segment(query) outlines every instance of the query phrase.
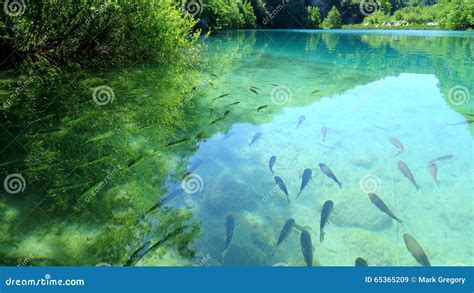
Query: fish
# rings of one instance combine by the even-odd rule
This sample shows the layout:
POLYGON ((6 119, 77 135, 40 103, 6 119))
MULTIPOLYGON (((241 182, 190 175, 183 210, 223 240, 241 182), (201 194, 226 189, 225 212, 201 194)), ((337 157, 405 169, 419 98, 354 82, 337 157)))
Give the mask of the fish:
POLYGON ((312 95, 319 92, 321 90, 317 89, 315 90, 312 92, 311 91, 311 95, 312 95))
POLYGON ((324 232, 324 228, 327 223, 328 223, 330 215, 333 209, 333 201, 329 200, 324 203, 321 211, 320 230, 320 242, 323 242, 325 234, 324 232))
POLYGON ((396 155, 397 156, 401 154, 404 150, 404 147, 398 139, 394 137, 389 137, 389 139, 390 143, 396 147, 399 151, 396 155))
POLYGON ((414 186, 415 186, 417 191, 418 191, 420 187, 416 182, 411 172, 411 171, 405 162, 400 160, 398 163, 398 169, 402 172, 405 177, 409 179, 414 186))
POLYGON ((413 236, 412 236, 408 234, 404 234, 403 236, 405 244, 408 250, 416 260, 417 262, 423 266, 431 266, 430 262, 426 254, 423 249, 413 236))
POLYGON ((229 94, 224 94, 222 95, 221 95, 216 98, 215 98, 211 100, 214 101, 227 97, 231 95, 229 94))
POLYGON ((342 183, 340 182, 339 181, 334 174, 329 168, 328 166, 322 163, 319 164, 319 165, 322 172, 337 183, 342 190, 342 183))
POLYGON ((302 252, 306 265, 307 266, 311 267, 313 264, 313 248, 312 244, 311 237, 308 231, 305 230, 301 232, 300 241, 302 252))
POLYGON ((259 95, 259 93, 257 92, 258 91, 253 88, 249 88, 251 89, 249 90, 257 95, 259 95))
POLYGON ((225 108, 240 104, 240 101, 235 101, 237 102, 234 102, 223 107, 225 108))
POLYGON ((226 216, 225 229, 226 230, 225 237, 225 244, 224 249, 222 255, 223 259, 223 261, 232 242, 233 237, 234 233, 235 223, 235 219, 233 215, 230 214, 226 216))
POLYGON ((366 267, 368 266, 367 262, 363 259, 359 257, 359 259, 358 257, 355 261, 355 266, 358 267, 366 267))
POLYGON ((277 87, 278 87, 278 85, 273 83, 271 83, 272 86, 277 87))
POLYGON ((272 253, 272 257, 275 253, 277 248, 288 236, 292 230, 295 224, 295 220, 291 218, 287 220, 281 230, 278 238, 276 246, 273 252, 272 253))
POLYGON ((257 112, 261 111, 260 110, 268 108, 269 105, 261 105, 263 106, 259 106, 257 109, 257 112))
POLYGON ((235 131, 231 131, 226 134, 225 135, 223 139, 221 140, 223 141, 227 139, 236 133, 235 131))
POLYGON ((439 185, 439 183, 437 179, 437 166, 435 162, 430 162, 428 165, 429 170, 432 177, 437 185, 438 187, 439 185))
POLYGON ((179 188, 167 194, 161 198, 160 199, 159 201, 148 210, 146 212, 144 215, 144 216, 150 213, 160 207, 165 203, 168 201, 169 201, 183 193, 185 191, 181 188, 179 188))
POLYGON ((288 203, 290 203, 288 191, 286 186, 283 181, 279 176, 275 176, 274 179, 274 180, 276 184, 285 194, 287 198, 288 203))
POLYGON ((312 170, 308 168, 306 169, 305 169, 302 176, 302 180, 300 190, 296 198, 300 197, 299 196, 302 192, 305 187, 308 183, 311 178, 312 174, 312 170))
POLYGON ((394 214, 383 201, 381 198, 374 193, 369 193, 368 195, 372 203, 380 210, 388 215, 395 220, 400 223, 402 223, 402 221, 394 215, 394 214))
POLYGON ((137 249, 127 261, 124 265, 125 266, 134 266, 144 255, 148 253, 151 246, 151 242, 149 241, 147 241, 137 249))
POLYGON ((216 119, 211 122, 210 125, 212 125, 216 123, 224 120, 226 118, 224 117, 220 117, 216 119))
POLYGON ((185 139, 176 140, 178 141, 171 142, 164 146, 165 147, 169 147, 177 145, 187 141, 189 141, 189 139, 187 138, 183 138, 185 139))
POLYGON ((252 88, 256 90, 261 90, 261 88, 254 86, 250 86, 250 88, 252 88))
POLYGON ((211 73, 213 74, 210 74, 212 77, 219 78, 219 76, 215 74, 211 73))
POLYGON ((277 157, 276 156, 272 156, 269 161, 269 170, 270 170, 272 174, 274 174, 273 167, 277 159, 277 157))
POLYGON ((229 93, 225 94, 224 94, 217 97, 212 100, 215 101, 219 99, 221 99, 230 95, 229 93))
POLYGON ((225 117, 229 115, 230 114, 230 110, 226 110, 223 115, 223 117, 225 117))
POLYGON ((323 137, 323 142, 325 142, 328 130, 326 127, 322 127, 321 129, 322 139, 323 137))
POLYGON ((253 137, 251 143, 250 142, 249 147, 251 146, 256 142, 262 137, 262 133, 261 132, 257 132, 253 137))
POLYGON ((449 155, 445 155, 432 160, 427 164, 433 163, 439 161, 451 159, 455 156, 451 154, 447 154, 449 155))
POLYGON ((297 128, 305 121, 306 117, 303 115, 302 114, 299 118, 296 128, 297 128))

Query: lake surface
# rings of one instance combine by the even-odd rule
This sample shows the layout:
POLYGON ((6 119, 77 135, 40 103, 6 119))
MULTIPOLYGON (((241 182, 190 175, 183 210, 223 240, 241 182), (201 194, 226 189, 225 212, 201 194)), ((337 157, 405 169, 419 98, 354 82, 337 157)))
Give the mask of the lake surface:
MULTIPOLYGON (((2 168, 7 168, 24 158, 28 162, 27 169, 10 169, 24 175, 27 189, 16 195, 6 194, 0 205, 2 211, 0 257, 7 265, 94 265, 104 262, 121 266, 145 241, 155 242, 190 218, 200 224, 201 232, 194 242, 196 257, 182 257, 186 247, 164 246, 142 258, 136 265, 250 266, 305 265, 300 244, 300 232, 296 227, 276 249, 276 244, 283 225, 291 218, 311 235, 315 266, 353 266, 356 258, 361 257, 370 265, 389 266, 412 266, 419 265, 405 247, 403 234, 412 235, 422 247, 433 266, 474 265, 473 235, 474 201, 473 119, 474 107, 474 33, 434 31, 317 31, 277 30, 273 31, 220 31, 204 40, 205 47, 198 64, 184 74, 178 70, 159 68, 152 64, 102 71, 98 74, 77 72, 67 76, 66 81, 42 87, 37 91, 30 83, 24 86, 30 95, 41 95, 56 108, 44 109, 35 103, 23 105, 19 97, 8 102, 31 110, 31 119, 18 127, 7 121, 16 115, 10 113, 2 130, 2 168), (324 231, 324 241, 320 242, 321 208, 327 200, 333 201, 334 207, 324 231), (368 193, 375 193, 402 223, 398 223, 376 207, 369 198, 368 193), (235 222, 233 236, 226 250, 226 220, 231 215, 235 222), (397 168, 400 160, 409 167, 419 189, 397 168), (305 169, 312 169, 311 178, 297 199, 305 169), (430 172, 430 160, 451 155, 436 162, 438 184, 430 172), (322 172, 319 164, 328 165, 342 186, 322 172), (108 100, 93 100, 95 89, 105 89, 108 100), (282 179, 288 191, 289 199, 275 183, 275 175, 282 179), (164 204, 158 211, 146 212, 160 197, 164 204), (184 94, 188 97, 176 107, 173 98, 184 94), (273 155, 276 159, 271 171, 268 163, 273 155), (36 114, 50 113, 41 119, 36 114)), ((186 243, 194 234, 194 229, 187 227, 175 242, 186 243)), ((11 73, 0 74, 1 84, 11 82, 11 73)), ((8 92, 2 88, 0 94, 7 96, 8 92)))
POLYGON ((230 110, 223 123, 218 134, 200 143, 197 151, 189 160, 189 166, 198 165, 188 183, 198 183, 190 189, 184 203, 191 207, 204 230, 196 245, 204 265, 246 265, 269 266, 277 264, 304 265, 299 231, 293 231, 272 256, 280 231, 286 220, 292 218, 300 225, 309 229, 312 239, 315 263, 332 266, 352 266, 357 256, 366 259, 370 265, 409 266, 417 264, 405 247, 403 233, 414 236, 427 253, 432 265, 473 265, 473 147, 472 126, 464 122, 471 119, 461 113, 473 113, 474 102, 470 96, 474 89, 474 34, 418 31, 283 31, 221 32, 209 38, 207 54, 214 78, 212 88, 206 88, 199 101, 207 108, 215 109, 210 116, 219 117, 226 110, 230 110), (334 208, 323 243, 319 241, 321 207, 326 200, 334 201, 334 208), (222 254, 225 246, 225 219, 230 213, 235 217, 235 231, 232 242, 223 259, 222 254), (374 206, 367 195, 375 192, 403 223, 399 224, 374 206), (285 181, 291 203, 287 202, 284 193, 277 187, 268 166, 271 156, 278 157, 272 170, 285 181), (405 161, 421 189, 417 189, 398 169, 398 160, 405 161), (430 173, 427 162, 450 153, 453 158, 436 162, 438 187, 430 173), (318 163, 325 163, 342 183, 342 189, 321 171, 318 163), (297 200, 303 172, 307 168, 312 170, 312 178, 297 200), (405 146, 401 155, 390 141, 390 137, 396 138, 405 146), (261 138, 251 144, 255 133, 262 133, 261 138), (217 61, 223 56, 230 62, 224 64, 217 61), (325 127, 328 131, 324 139, 321 129, 325 127), (230 95, 212 101, 225 93, 230 95))

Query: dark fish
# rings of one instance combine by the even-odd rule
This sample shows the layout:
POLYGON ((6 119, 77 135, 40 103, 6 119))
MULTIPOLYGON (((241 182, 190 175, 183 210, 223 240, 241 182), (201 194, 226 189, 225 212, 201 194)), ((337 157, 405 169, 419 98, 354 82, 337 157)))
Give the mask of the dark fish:
POLYGON ((223 117, 225 117, 229 115, 230 114, 230 110, 226 110, 223 115, 223 117))
POLYGON ((311 267, 313 264, 313 248, 312 244, 311 237, 308 231, 304 230, 301 234, 300 241, 302 252, 306 265, 311 267))
POLYGON ((249 90, 257 95, 259 95, 259 93, 257 92, 258 91, 253 88, 249 88, 251 89, 249 90))
POLYGON ((329 168, 328 166, 322 163, 319 164, 319 165, 322 172, 337 183, 342 190, 342 183, 340 182, 339 181, 334 174, 329 168))
POLYGON ((272 173, 273 174, 274 174, 273 167, 277 159, 277 157, 276 156, 272 156, 269 161, 269 169, 272 173))
POLYGON ((439 183, 437 179, 437 166, 435 162, 430 162, 428 165, 429 170, 432 177, 437 185, 438 187, 439 185, 439 183))
POLYGON ((261 132, 257 132, 253 137, 251 143, 248 145, 251 146, 256 142, 262 137, 262 133, 261 132))
POLYGON ((278 187, 284 192, 287 197, 288 204, 289 203, 290 203, 288 191, 286 186, 283 181, 279 176, 275 176, 274 179, 275 182, 278 187))
POLYGON ((277 245, 279 245, 285 240, 292 230, 295 224, 295 220, 291 218, 292 219, 287 220, 281 230, 277 243, 277 245))
POLYGON ((321 129, 321 133, 323 138, 323 141, 324 143, 327 135, 328 129, 326 127, 322 127, 321 129))
POLYGON ((235 219, 233 215, 228 215, 226 218, 226 223, 225 228, 226 226, 225 245, 224 250, 227 250, 229 247, 233 238, 234 231, 235 225, 235 219))
POLYGON ((229 96, 231 94, 225 94, 221 95, 213 99, 213 101, 215 101, 222 98, 229 96))
POLYGON ((359 257, 359 258, 356 259, 355 264, 356 267, 366 267, 368 266, 367 262, 363 259, 359 257))
POLYGON ((250 88, 252 88, 256 90, 261 90, 261 88, 254 86, 250 86, 250 88))
POLYGON ((269 105, 261 105, 263 106, 259 106, 257 109, 257 112, 261 111, 260 110, 268 108, 269 105))
POLYGON ((290 219, 286 221, 280 232, 278 240, 275 248, 273 252, 272 253, 272 257, 275 253, 277 248, 288 236, 292 230, 295 224, 295 220, 294 219, 290 219))
POLYGON ((317 89, 315 90, 311 93, 312 95, 319 92, 321 90, 317 89))
POLYGON ((226 134, 225 135, 223 139, 222 138, 223 141, 227 139, 236 133, 234 132, 236 131, 232 131, 230 132, 229 132, 226 134))
POLYGON ((305 121, 306 117, 303 115, 302 114, 299 118, 296 128, 297 128, 305 121))
POLYGON ((415 185, 417 192, 420 187, 419 186, 416 182, 411 172, 411 171, 407 165, 404 161, 399 161, 398 164, 398 169, 402 172, 405 177, 409 179, 414 186, 415 185))
POLYGON ((185 138, 186 139, 182 139, 177 141, 171 142, 164 146, 167 147, 168 147, 183 143, 184 142, 189 141, 189 139, 185 138))
POLYGON ((135 251, 132 255, 127 261, 124 265, 125 266, 133 266, 147 253, 148 253, 151 246, 151 242, 149 241, 147 241, 135 251))
POLYGON ((277 87, 279 85, 272 83, 271 84, 272 86, 277 87))
POLYGON ((237 102, 234 102, 223 107, 226 107, 224 108, 229 107, 240 104, 240 101, 235 101, 237 102))
POLYGON ((216 78, 219 78, 218 75, 214 74, 209 74, 212 76, 216 78))
POLYGON ((389 137, 389 140, 392 144, 393 145, 399 150, 399 153, 396 154, 396 156, 400 155, 404 150, 404 147, 398 139, 393 137, 389 137))
POLYGON ((158 202, 147 211, 144 215, 146 215, 155 210, 161 206, 168 201, 169 201, 176 197, 184 192, 185 191, 181 188, 179 188, 175 190, 162 197, 158 202))
POLYGON ((382 199, 375 194, 374 193, 370 193, 368 194, 371 201, 377 208, 388 215, 392 218, 396 220, 397 222, 402 223, 402 221, 396 217, 393 213, 383 201, 382 199))
POLYGON ((225 256, 231 244, 233 238, 235 225, 235 219, 233 215, 227 215, 226 219, 225 228, 226 232, 225 237, 225 245, 224 249, 222 253, 223 263, 224 263, 225 256))
POLYGON ((311 178, 312 174, 312 170, 310 169, 305 169, 302 176, 302 180, 300 190, 297 196, 297 199, 305 187, 308 183, 311 178))
POLYGON ((414 237, 408 234, 404 234, 403 236, 405 244, 408 250, 417 261, 417 262, 423 266, 431 266, 431 265, 427 256, 423 249, 419 244, 414 237))
POLYGON ((220 117, 216 119, 211 122, 210 125, 212 125, 216 123, 224 120, 226 118, 224 117, 220 117))
POLYGON ((321 211, 320 230, 320 242, 323 242, 325 233, 324 232, 324 228, 326 224, 327 224, 331 213, 333 209, 333 202, 330 200, 329 200, 324 203, 321 211))
POLYGON ((432 163, 439 161, 451 159, 454 157, 452 154, 447 154, 449 155, 445 155, 437 158, 430 161, 429 164, 432 163))

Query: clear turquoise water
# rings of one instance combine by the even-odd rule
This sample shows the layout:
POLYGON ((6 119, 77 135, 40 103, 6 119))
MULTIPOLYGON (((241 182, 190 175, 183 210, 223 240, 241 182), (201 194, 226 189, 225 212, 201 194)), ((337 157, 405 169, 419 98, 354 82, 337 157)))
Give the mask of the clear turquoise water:
MULTIPOLYGON (((412 234, 424 248, 433 266, 473 265, 473 149, 472 124, 464 123, 473 118, 462 113, 474 113, 474 58, 474 33, 415 31, 297 31, 285 30, 221 32, 208 39, 206 57, 209 61, 203 75, 215 74, 212 87, 203 89, 197 101, 205 109, 212 109, 208 115, 217 119, 226 110, 231 110, 225 119, 210 126, 217 134, 199 144, 196 152, 189 160, 189 166, 201 162, 192 172, 193 176, 184 196, 169 202, 176 206, 188 205, 202 225, 202 234, 195 246, 198 252, 196 265, 246 265, 269 266, 279 263, 303 265, 299 233, 295 232, 271 256, 280 230, 287 219, 294 218, 298 224, 310 229, 316 263, 329 266, 352 266, 357 256, 366 259, 370 265, 418 265, 405 247, 402 234, 412 234), (319 242, 320 209, 324 201, 334 200, 334 209, 324 242, 319 242), (377 193, 404 223, 398 224, 376 208, 366 194, 370 192, 377 193), (236 220, 234 238, 224 260, 221 255, 224 248, 225 216, 233 214, 236 220), (283 193, 276 187, 267 163, 272 155, 277 156, 274 173, 282 177, 289 191, 291 203, 287 202, 283 193), (397 168, 398 159, 406 162, 421 188, 418 192, 397 168), (431 176, 427 165, 430 160, 448 154, 455 155, 452 159, 437 162, 439 188, 431 176), (342 183, 342 190, 320 171, 318 163, 327 164, 342 183), (304 168, 312 168, 313 178, 297 200, 304 168), (397 137, 406 150, 396 157, 397 150, 389 141, 389 137, 397 137), (259 131, 263 137, 249 147, 252 137, 259 131), (326 140, 322 140, 321 127, 328 128, 326 140), (296 128, 300 115, 307 118, 296 128), (258 95, 250 91, 251 86, 258 87, 258 95), (231 95, 212 101, 216 97, 227 93, 231 95), (264 105, 269 106, 258 112, 257 108, 264 105), (237 105, 225 106, 238 101, 237 105)), ((182 182, 170 182, 170 191, 178 187, 182 182)))

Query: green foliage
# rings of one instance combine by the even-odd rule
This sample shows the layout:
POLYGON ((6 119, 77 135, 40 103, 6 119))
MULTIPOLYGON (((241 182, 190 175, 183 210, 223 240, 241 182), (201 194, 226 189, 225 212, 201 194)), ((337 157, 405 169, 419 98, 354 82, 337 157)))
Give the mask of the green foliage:
POLYGON ((116 0, 112 1, 96 0, 70 1, 44 0, 29 1, 23 15, 11 17, 4 13, 0 13, 0 23, 5 24, 0 27, 0 39, 9 44, 13 50, 17 50, 24 56, 40 55, 49 59, 70 60, 107 63, 111 60, 115 62, 132 60, 136 61, 147 60, 166 61, 167 58, 181 58, 183 51, 193 50, 193 44, 197 36, 189 37, 195 22, 191 17, 181 12, 173 2, 165 0, 116 0))
POLYGON ((207 0, 204 4, 204 8, 201 17, 205 19, 211 28, 220 29, 254 28, 256 23, 256 18, 251 5, 247 0, 207 0))
POLYGON ((311 26, 317 28, 321 23, 321 13, 318 7, 316 6, 313 7, 309 6, 307 8, 308 17, 311 26))
POLYGON ((323 22, 322 26, 325 28, 333 29, 337 29, 342 27, 342 22, 341 17, 339 11, 336 7, 337 6, 333 6, 332 8, 323 22))
POLYGON ((443 24, 445 28, 450 29, 454 29, 461 30, 469 28, 474 28, 474 0, 466 0, 464 1, 460 0, 458 1, 454 1, 449 12, 445 16, 443 20, 443 24))

